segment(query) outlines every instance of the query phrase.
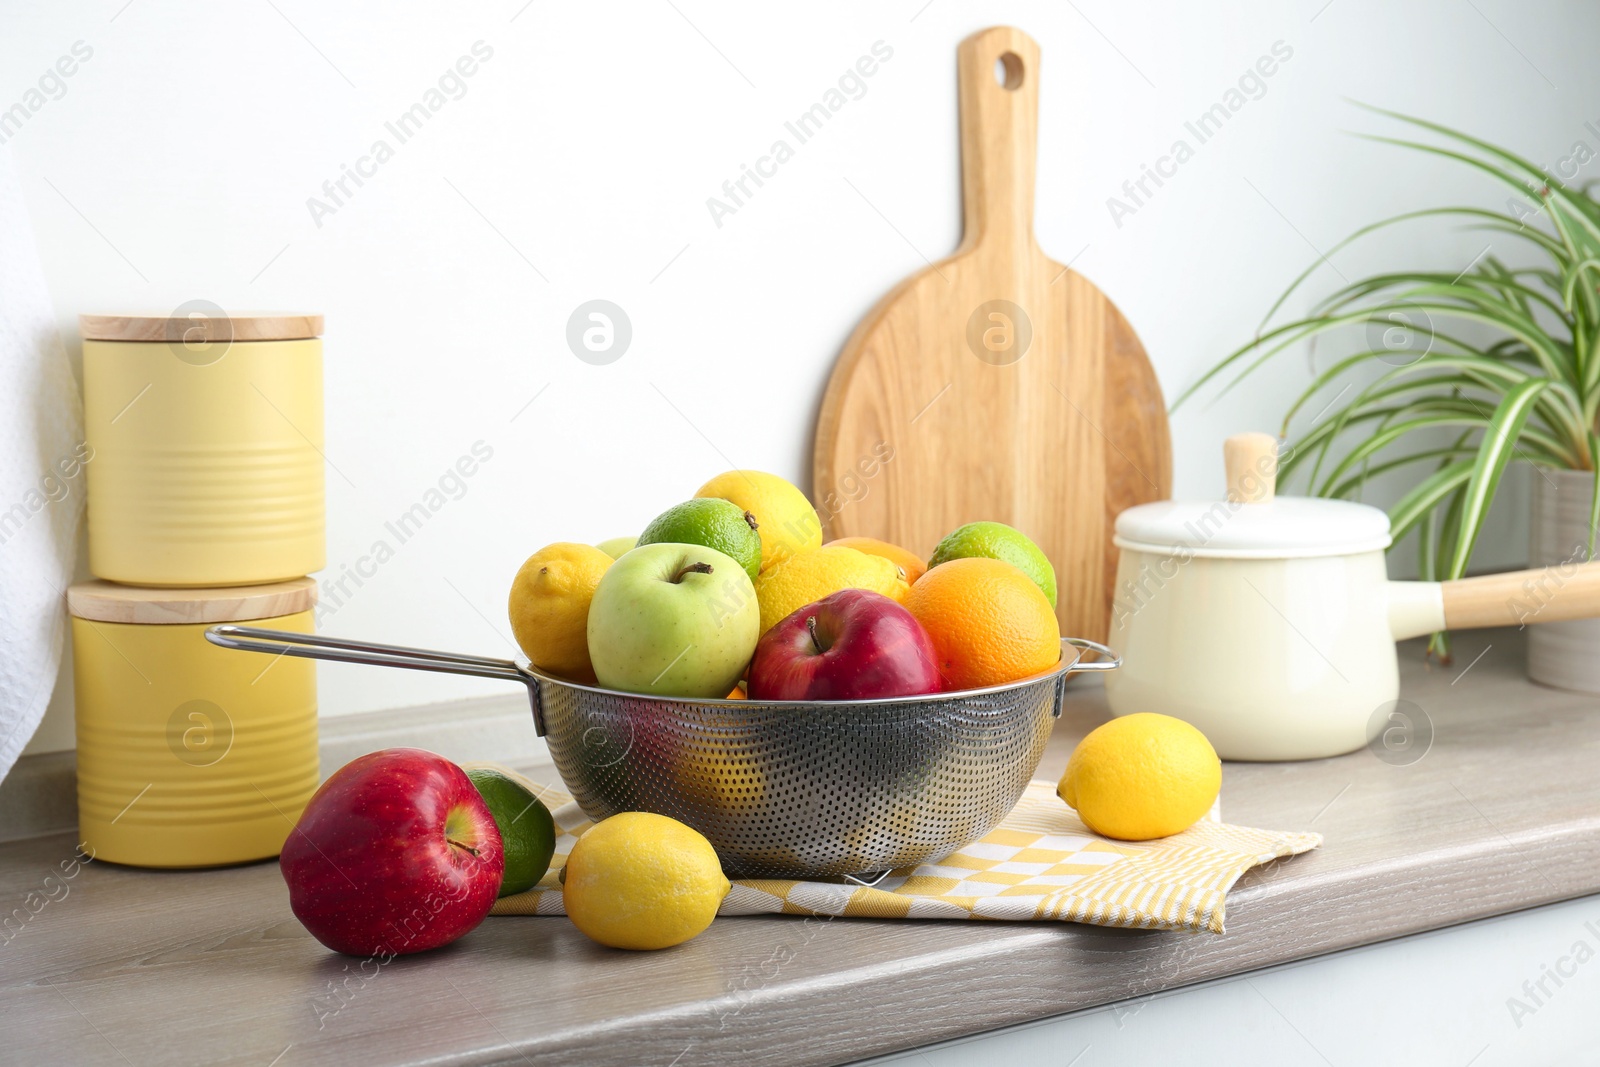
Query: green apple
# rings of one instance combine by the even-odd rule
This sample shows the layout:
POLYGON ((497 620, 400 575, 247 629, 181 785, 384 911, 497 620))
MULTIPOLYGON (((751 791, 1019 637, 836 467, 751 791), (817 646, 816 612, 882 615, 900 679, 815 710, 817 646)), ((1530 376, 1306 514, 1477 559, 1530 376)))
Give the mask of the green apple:
POLYGON ((587 619, 587 642, 598 683, 605 688, 667 696, 724 698, 742 675, 753 654, 759 635, 759 609, 752 583, 739 563, 718 550, 696 545, 665 543, 641 546, 624 554, 606 571, 595 590, 587 619))
POLYGON ((615 559, 619 558, 635 547, 637 541, 637 537, 616 537, 598 543, 595 547, 615 559))

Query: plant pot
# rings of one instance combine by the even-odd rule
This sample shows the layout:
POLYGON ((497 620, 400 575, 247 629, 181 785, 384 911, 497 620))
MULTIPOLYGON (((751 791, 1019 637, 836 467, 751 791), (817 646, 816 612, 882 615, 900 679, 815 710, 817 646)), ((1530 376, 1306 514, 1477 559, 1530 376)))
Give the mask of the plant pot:
MULTIPOLYGON (((1529 566, 1575 564, 1589 559, 1589 523, 1594 484, 1593 472, 1540 468, 1534 471, 1529 540, 1529 566)), ((1531 681, 1548 686, 1589 693, 1600 693, 1600 619, 1582 619, 1529 626, 1527 672, 1531 681)), ((1528 600, 1535 609, 1529 620, 1537 622, 1538 592, 1528 600)))

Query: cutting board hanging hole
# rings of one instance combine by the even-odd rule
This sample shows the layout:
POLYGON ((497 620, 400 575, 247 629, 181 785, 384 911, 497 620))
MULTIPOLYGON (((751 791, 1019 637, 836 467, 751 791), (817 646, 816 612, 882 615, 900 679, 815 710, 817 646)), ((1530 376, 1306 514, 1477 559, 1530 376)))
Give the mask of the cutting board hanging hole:
POLYGON ((1021 58, 1014 53, 1007 51, 996 60, 995 69, 995 78, 997 83, 1007 91, 1014 91, 1022 86, 1024 78, 1024 67, 1021 58))

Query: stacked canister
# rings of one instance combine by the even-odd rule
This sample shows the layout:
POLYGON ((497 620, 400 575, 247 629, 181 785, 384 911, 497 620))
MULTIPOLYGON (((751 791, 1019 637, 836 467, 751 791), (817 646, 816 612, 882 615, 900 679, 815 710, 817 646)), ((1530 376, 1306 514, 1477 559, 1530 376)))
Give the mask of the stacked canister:
POLYGON ((275 857, 318 783, 315 675, 308 659, 240 657, 205 641, 204 630, 215 623, 236 622, 311 633, 317 586, 306 575, 325 565, 321 315, 227 314, 211 305, 194 312, 187 306, 168 316, 82 316, 90 570, 98 580, 74 585, 67 595, 74 640, 79 823, 86 851, 102 860, 149 867, 214 866, 275 857))

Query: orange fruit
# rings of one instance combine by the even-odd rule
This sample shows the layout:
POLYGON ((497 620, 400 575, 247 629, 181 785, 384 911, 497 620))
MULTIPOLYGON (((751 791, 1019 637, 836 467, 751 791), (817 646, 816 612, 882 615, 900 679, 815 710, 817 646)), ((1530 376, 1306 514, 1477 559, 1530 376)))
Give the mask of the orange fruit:
POLYGON ((742 700, 747 699, 747 695, 744 689, 741 685, 735 685, 731 691, 727 695, 726 699, 742 700))
POLYGON ((919 556, 897 545, 871 537, 851 536, 830 541, 822 547, 846 547, 888 559, 902 569, 902 579, 909 584, 914 584, 927 570, 926 564, 919 556))
POLYGON ((957 558, 932 568, 911 587, 904 605, 929 633, 946 691, 980 688, 1013 681, 1048 670, 1060 660, 1060 632, 1056 616, 1043 592, 1024 572, 1009 563, 986 557, 957 558))

